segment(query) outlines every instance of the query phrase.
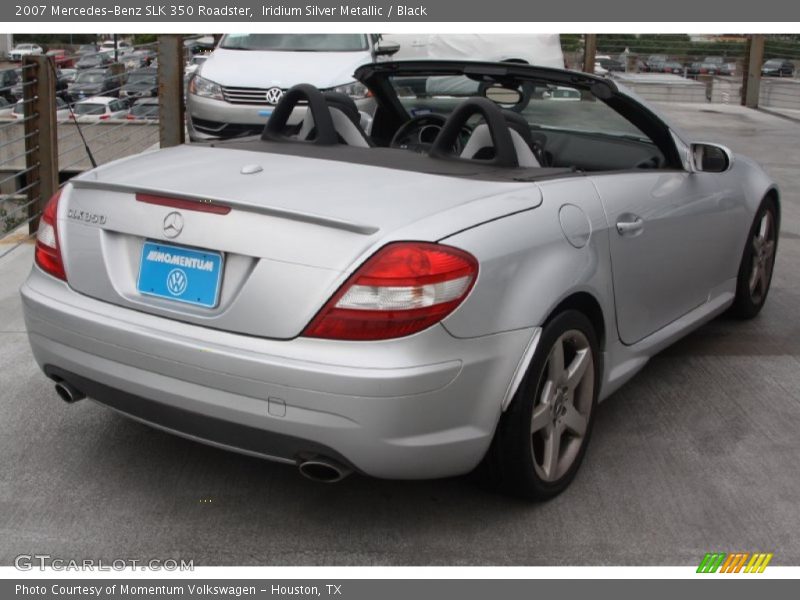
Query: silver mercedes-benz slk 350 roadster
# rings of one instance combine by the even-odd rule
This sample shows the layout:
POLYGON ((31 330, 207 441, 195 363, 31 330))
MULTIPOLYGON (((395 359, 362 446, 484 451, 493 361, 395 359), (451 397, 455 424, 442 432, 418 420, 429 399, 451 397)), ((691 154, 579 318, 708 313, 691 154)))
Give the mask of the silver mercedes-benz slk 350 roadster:
POLYGON ((663 348, 725 310, 743 318, 756 316, 766 300, 775 257, 780 210, 777 186, 754 162, 716 144, 694 141, 611 80, 569 71, 506 63, 411 61, 364 65, 354 75, 369 90, 365 100, 300 84, 286 92, 259 136, 176 147, 120 160, 74 177, 47 205, 39 227, 35 265, 21 292, 33 354, 64 400, 91 398, 134 418, 195 440, 297 466, 309 478, 335 482, 353 471, 384 478, 437 478, 479 470, 510 491, 538 500, 560 493, 574 477, 586 450, 597 406, 663 348))

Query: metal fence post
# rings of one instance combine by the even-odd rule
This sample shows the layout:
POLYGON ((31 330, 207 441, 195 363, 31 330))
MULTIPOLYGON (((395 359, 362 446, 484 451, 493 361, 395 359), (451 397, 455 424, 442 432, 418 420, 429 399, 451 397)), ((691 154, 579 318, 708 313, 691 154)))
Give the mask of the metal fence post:
POLYGON ((55 65, 48 56, 25 56, 24 65, 29 67, 23 69, 23 82, 31 85, 23 85, 23 99, 25 103, 25 120, 24 124, 28 194, 28 203, 29 233, 35 233, 38 228, 38 221, 35 217, 41 213, 46 203, 57 190, 59 181, 58 152, 58 137, 56 115, 56 88, 55 65))
POLYGON ((158 54, 158 69, 159 109, 160 113, 159 124, 160 146, 163 148, 183 144, 185 140, 184 125, 183 74, 184 55, 182 35, 159 35, 158 54))
POLYGON ((748 41, 745 62, 743 66, 743 77, 742 104, 751 108, 758 108, 759 103, 761 76, 761 67, 764 57, 764 50, 765 36, 762 34, 753 34, 748 41))
POLYGON ((597 38, 596 34, 584 34, 584 45, 583 72, 590 73, 594 73, 597 44, 597 38))

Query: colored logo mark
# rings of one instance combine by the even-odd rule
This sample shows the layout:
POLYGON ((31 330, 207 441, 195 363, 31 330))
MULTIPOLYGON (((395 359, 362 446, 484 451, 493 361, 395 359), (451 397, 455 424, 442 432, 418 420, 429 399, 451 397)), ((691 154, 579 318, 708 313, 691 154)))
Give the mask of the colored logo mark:
POLYGON ((773 553, 720 553, 707 553, 704 557, 697 569, 696 573, 763 573, 773 556, 773 553))

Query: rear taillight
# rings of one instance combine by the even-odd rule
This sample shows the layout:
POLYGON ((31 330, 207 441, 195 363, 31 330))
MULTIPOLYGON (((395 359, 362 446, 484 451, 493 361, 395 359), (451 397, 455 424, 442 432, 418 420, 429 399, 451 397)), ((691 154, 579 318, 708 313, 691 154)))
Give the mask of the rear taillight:
POLYGON ((35 263, 43 270, 58 279, 67 280, 58 241, 57 218, 58 204, 61 192, 59 190, 49 201, 45 207, 40 220, 36 237, 35 263))
POLYGON ((310 323, 302 335, 310 337, 345 340, 380 340, 406 336, 420 331, 442 320, 464 300, 475 282, 478 271, 478 264, 475 258, 466 252, 449 246, 424 242, 397 242, 385 246, 365 262, 344 284, 310 323))

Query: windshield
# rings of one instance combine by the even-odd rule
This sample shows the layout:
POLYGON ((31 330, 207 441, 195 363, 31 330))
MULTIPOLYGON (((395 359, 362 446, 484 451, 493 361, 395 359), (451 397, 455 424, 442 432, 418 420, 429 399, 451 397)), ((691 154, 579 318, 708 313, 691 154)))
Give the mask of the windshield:
POLYGON ((77 115, 101 115, 105 114, 105 104, 87 103, 77 103, 73 108, 73 112, 77 115))
MULTIPOLYGON (((512 109, 525 117, 532 129, 555 129, 585 133, 618 136, 649 142, 649 138, 630 122, 603 102, 591 95, 573 87, 525 82, 518 91, 520 99, 516 105, 501 105, 501 108, 512 109)), ((443 76, 389 77, 400 101, 411 117, 432 113, 437 113, 447 117, 466 98, 483 95, 485 85, 464 75, 443 76)), ((517 94, 512 92, 510 97, 515 98, 517 94)))
POLYGON ((102 83, 104 79, 104 74, 96 72, 84 72, 77 75, 76 79, 76 83, 102 83))
POLYGON ((130 84, 147 84, 156 85, 156 77, 154 74, 144 73, 130 73, 127 82, 130 84))
POLYGON ((350 51, 362 51, 368 49, 366 34, 225 34, 219 46, 226 49, 317 52, 350 51))

